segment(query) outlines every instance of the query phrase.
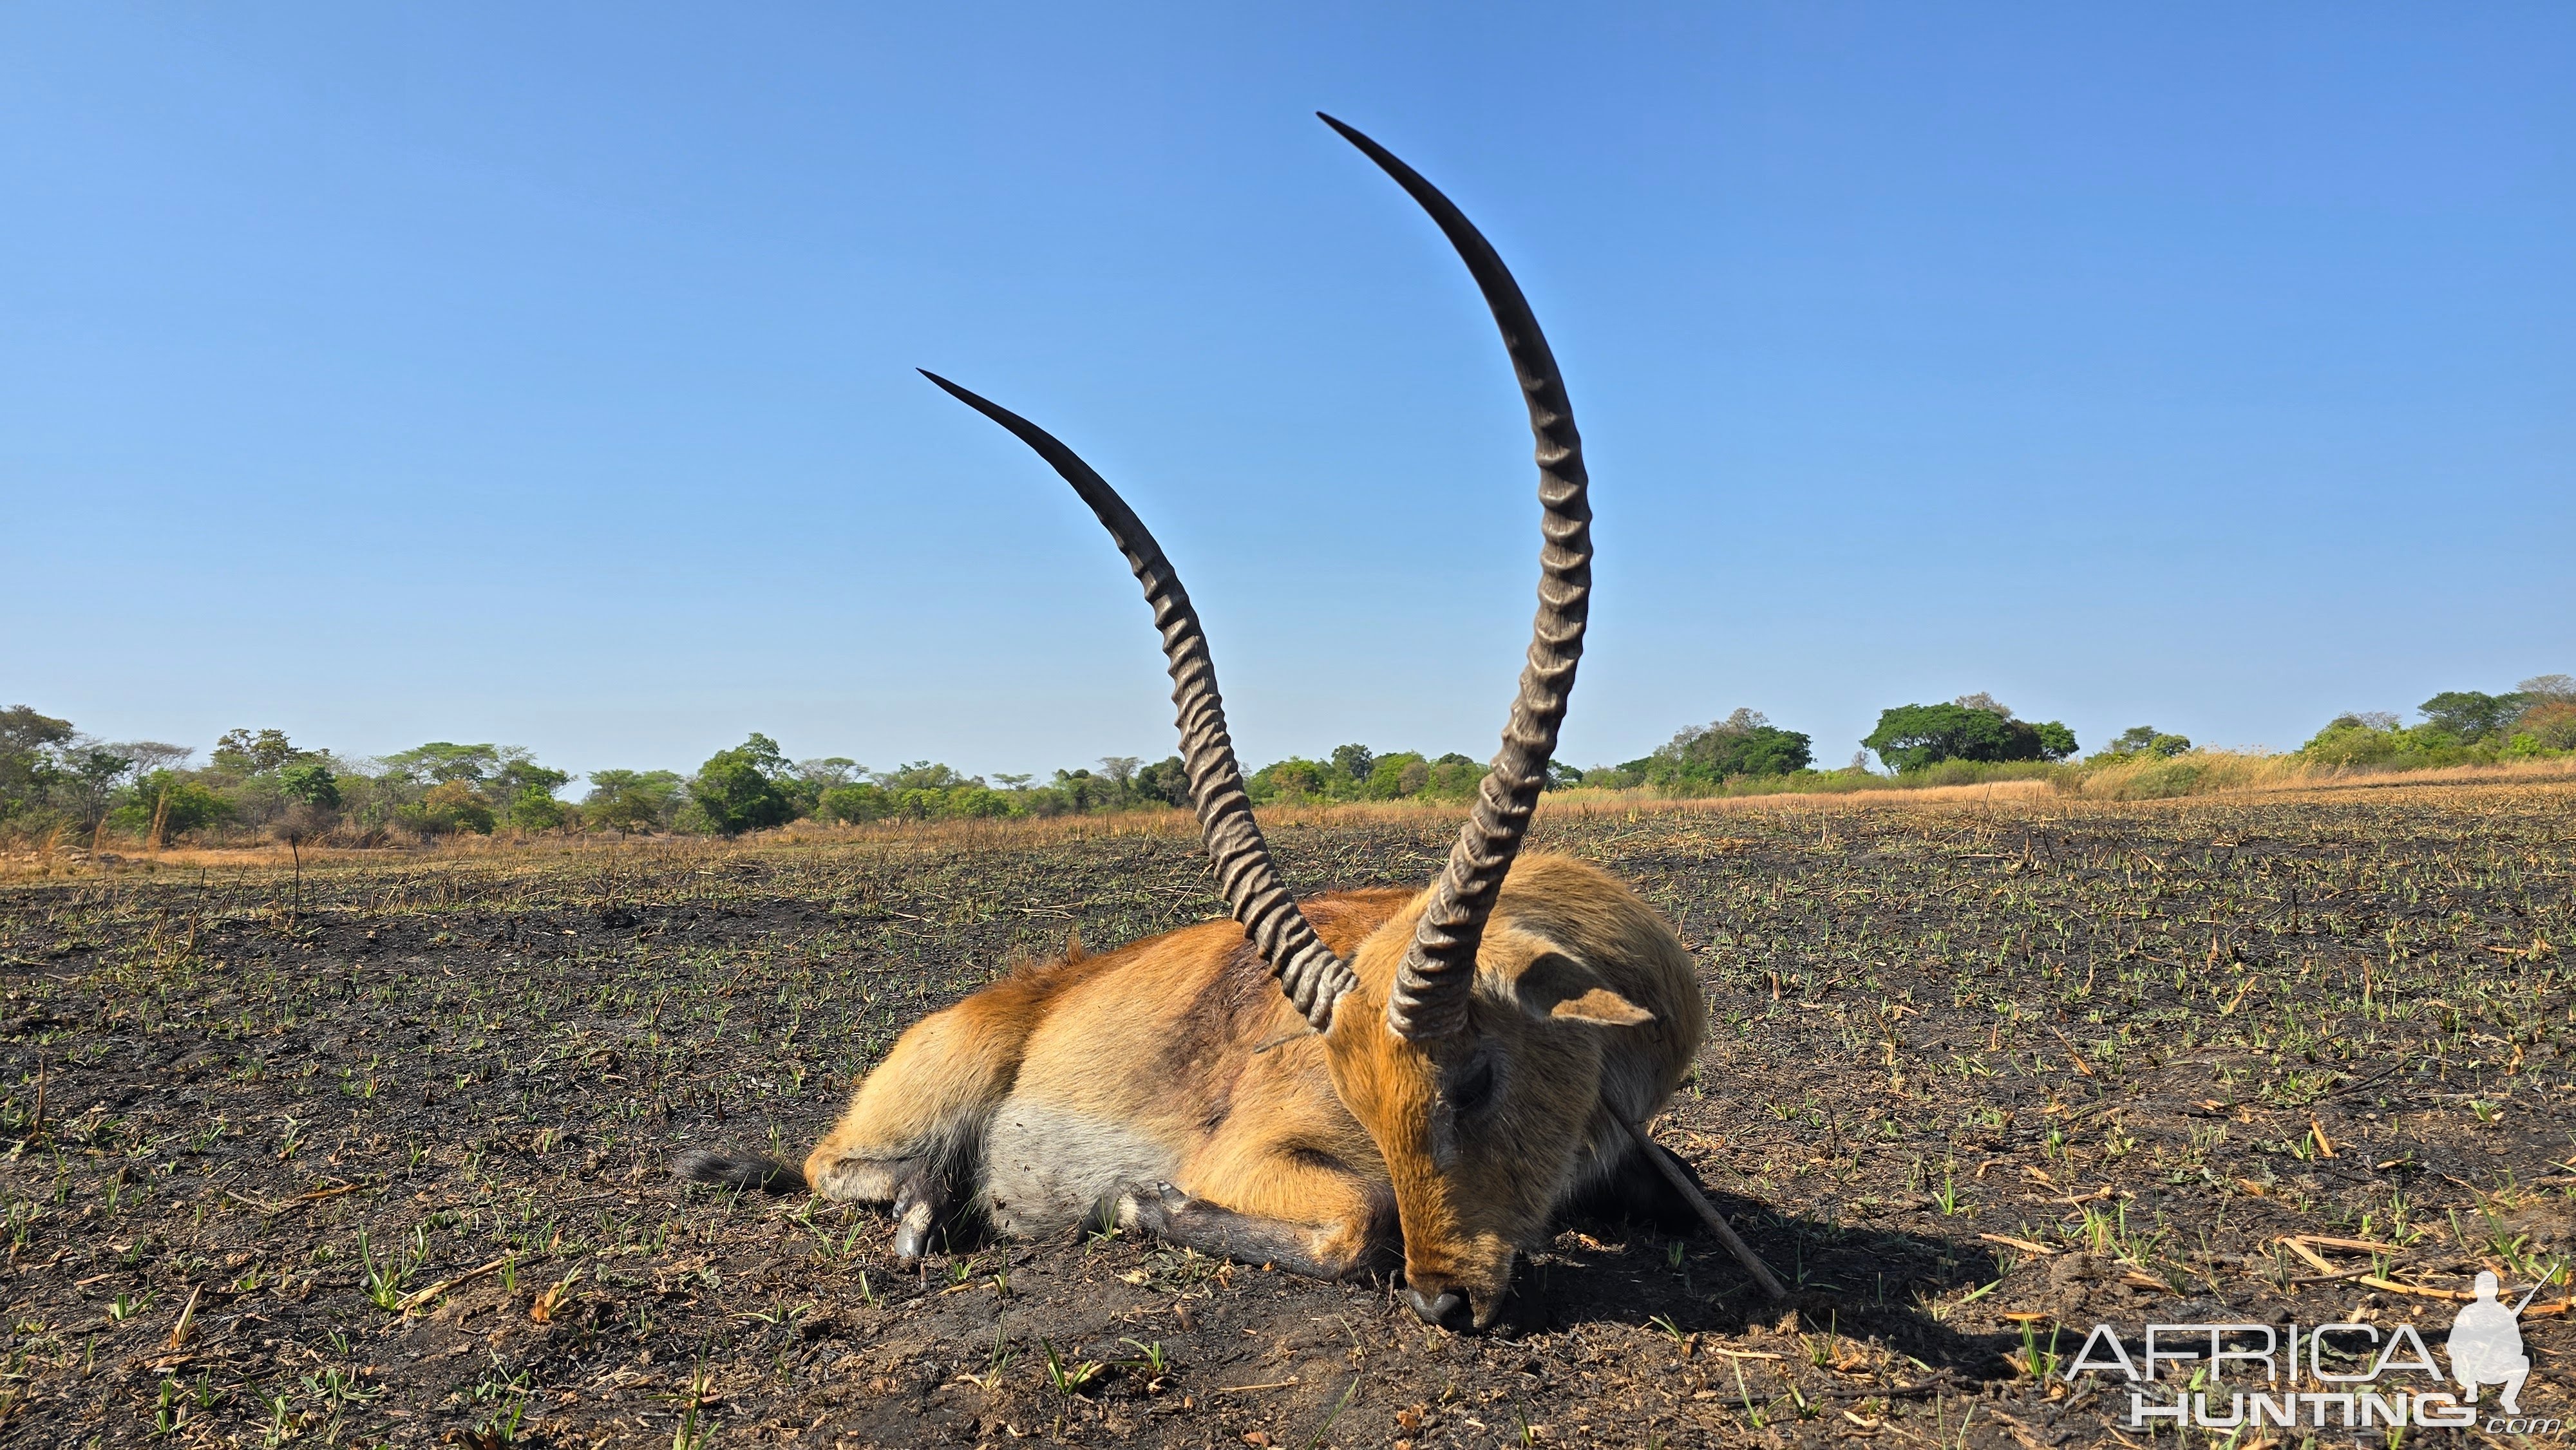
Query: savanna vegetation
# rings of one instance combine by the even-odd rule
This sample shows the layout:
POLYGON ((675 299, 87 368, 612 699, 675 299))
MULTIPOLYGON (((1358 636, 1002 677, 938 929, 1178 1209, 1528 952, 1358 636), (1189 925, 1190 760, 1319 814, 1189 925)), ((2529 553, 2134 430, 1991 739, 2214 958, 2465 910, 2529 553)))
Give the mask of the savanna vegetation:
MULTIPOLYGON (((2058 795, 1754 800, 1652 810, 1563 798, 1542 807, 1533 847, 1592 859, 1639 888, 1690 944, 1712 1016, 1696 1075, 1654 1127, 1794 1292, 1765 1304, 1724 1249, 1690 1226, 1568 1220, 1527 1261, 1502 1329, 1481 1338, 1423 1326, 1382 1281, 1321 1284, 1104 1233, 1017 1245, 961 1236, 902 1271, 881 1213, 675 1184, 668 1156, 709 1143, 802 1152, 903 1027, 1073 938, 1102 948, 1220 913, 1190 821, 1176 812, 1062 816, 1052 825, 611 839, 533 835, 514 847, 179 872, 94 860, 69 879, 0 885, 0 1439, 13 1446, 872 1446, 1443 1447, 1876 1445, 2001 1450, 2175 1443, 2126 1426, 2130 1387, 2116 1375, 2063 1376, 2093 1326, 2161 1323, 2413 1325, 2435 1347, 2481 1268, 2526 1291, 2524 1415, 2567 1418, 2576 1194, 2565 1105, 2576 1088, 2576 783, 2294 792, 2132 804, 2058 795)), ((1352 808, 1297 815, 1275 835, 1293 889, 1423 883, 1452 835, 1438 813, 1352 808)), ((2317 1442, 2411 1448, 2424 1434, 2327 1425, 2317 1442)), ((2317 1361, 2330 1374, 2369 1367, 2357 1334, 2317 1361)))
MULTIPOLYGON (((738 836, 801 821, 841 824, 1037 819, 1187 807, 1188 791, 1179 758, 1113 757, 1051 774, 976 776, 927 760, 874 771, 845 756, 793 760, 759 732, 683 774, 671 769, 603 769, 575 781, 516 746, 435 741, 373 759, 300 746, 279 729, 229 731, 196 766, 194 748, 155 741, 106 742, 23 704, 0 712, 0 837, 71 851, 262 839, 368 847, 499 832, 738 836)), ((1668 798, 1855 792, 2041 779, 2070 794, 2147 799, 2361 773, 2499 765, 2576 758, 2576 679, 2557 673, 2528 679, 2511 692, 2444 691, 2423 702, 2414 726, 2385 711, 2340 714, 2295 752, 2207 751, 2182 735, 2136 725, 2082 760, 2074 733, 2060 721, 2029 722, 1986 693, 1888 708, 1846 766, 1818 770, 1811 738, 1747 709, 1683 731, 1643 758, 1585 769, 1552 764, 1551 789, 1668 798)), ((1474 796, 1485 762, 1461 753, 1382 752, 1351 742, 1312 759, 1295 756, 1253 770, 1246 783, 1255 804, 1278 807, 1370 803, 1462 804, 1474 796)))

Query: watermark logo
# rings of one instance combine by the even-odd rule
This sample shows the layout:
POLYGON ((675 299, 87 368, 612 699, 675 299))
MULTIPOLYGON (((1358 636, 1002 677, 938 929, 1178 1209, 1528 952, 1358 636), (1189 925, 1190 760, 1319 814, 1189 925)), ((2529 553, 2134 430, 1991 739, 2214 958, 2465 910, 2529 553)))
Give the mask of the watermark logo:
POLYGON ((2523 1417, 2519 1401, 2531 1371, 2518 1320, 2553 1270, 2510 1306, 2500 1301, 2497 1275, 2480 1272, 2472 1299, 2455 1314, 2446 1343, 2447 1371, 2413 1324, 2329 1323, 2309 1329, 2242 1323, 2147 1324, 2136 1356, 2112 1326, 2097 1323, 2062 1374, 2070 1384, 2087 1374, 2119 1374, 2132 1385, 2125 1429, 2150 1429, 2161 1423, 2219 1430, 2278 1428, 2469 1428, 2481 1425, 2490 1433, 2563 1434, 2564 1419, 2523 1417), (2497 1387, 2492 1412, 2480 1397, 2489 1386, 2497 1387), (2228 1388, 2231 1374, 2244 1388, 2228 1388))
POLYGON ((2508 1416, 2519 1416, 2518 1396, 2529 1374, 2530 1362, 2524 1351, 2518 1322, 2520 1314, 2538 1290, 2537 1284, 2510 1311, 2497 1300, 2499 1281, 2494 1273, 2481 1270, 2475 1281, 2475 1299, 2456 1314, 2447 1344, 2454 1379, 2465 1389, 2469 1403, 2477 1403, 2482 1384, 2501 1384, 2500 1403, 2508 1416))

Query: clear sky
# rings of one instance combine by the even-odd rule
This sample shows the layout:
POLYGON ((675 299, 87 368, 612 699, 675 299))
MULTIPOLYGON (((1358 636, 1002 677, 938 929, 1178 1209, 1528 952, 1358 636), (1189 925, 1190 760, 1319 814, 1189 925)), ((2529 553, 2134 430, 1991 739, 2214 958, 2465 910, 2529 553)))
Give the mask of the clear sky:
POLYGON ((1883 706, 1983 690, 2085 742, 2146 722, 2212 744, 2295 745, 2328 717, 2576 665, 2576 6, 2536 5, 752 6, 17 3, 0 9, 0 704, 27 703, 105 736, 207 744, 236 725, 360 755, 441 739, 525 744, 559 767, 688 767, 759 729, 792 754, 1028 772, 1172 747, 1167 687, 1142 603, 1104 534, 1042 463, 914 375, 926 365, 1033 417, 1087 455, 1155 527, 1204 611, 1243 752, 1255 763, 1338 743, 1490 753, 1526 637, 1537 546, 1529 438, 1492 325, 1430 223, 1310 112, 1324 108, 1374 134, 1458 199, 1519 273, 1566 371, 1596 481, 1598 602, 1562 757, 1618 761, 1745 704, 1843 761, 1883 706))

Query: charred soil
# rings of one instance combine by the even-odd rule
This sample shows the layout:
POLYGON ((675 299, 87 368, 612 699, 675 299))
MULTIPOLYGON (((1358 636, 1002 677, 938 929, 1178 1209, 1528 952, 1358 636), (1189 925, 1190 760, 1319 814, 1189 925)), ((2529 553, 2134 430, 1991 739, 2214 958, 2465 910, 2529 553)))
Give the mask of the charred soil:
MULTIPOLYGON (((1220 914, 1192 840, 1156 833, 501 854, 214 876, 130 866, 0 892, 0 1245, 6 1260, 0 1438, 12 1444, 950 1444, 1357 1445, 1885 1443, 2039 1447, 2134 1438, 2119 1376, 2058 1374, 2092 1326, 2166 1322, 2419 1324, 2433 1346, 2481 1266, 2521 1293, 2576 1245, 2570 1059, 2576 786, 2421 788, 2115 806, 2061 801, 1678 812, 1544 824, 1536 845, 1601 862, 1662 908, 1697 954, 1712 1016, 1698 1075, 1656 1127, 1795 1293, 1768 1304, 1712 1239, 1634 1224, 1572 1223, 1524 1266, 1504 1328, 1476 1338, 1423 1327, 1382 1283, 1322 1284, 1104 1235, 1052 1243, 961 1243, 901 1273, 881 1215, 673 1183, 665 1164, 690 1145, 802 1152, 906 1024, 1073 937, 1103 946, 1220 914)), ((1429 818, 1281 828, 1276 847, 1299 890, 1428 881, 1451 828, 1429 818)), ((2525 1313, 2525 1415, 2568 1416, 2576 1372, 2561 1277, 2525 1313)))

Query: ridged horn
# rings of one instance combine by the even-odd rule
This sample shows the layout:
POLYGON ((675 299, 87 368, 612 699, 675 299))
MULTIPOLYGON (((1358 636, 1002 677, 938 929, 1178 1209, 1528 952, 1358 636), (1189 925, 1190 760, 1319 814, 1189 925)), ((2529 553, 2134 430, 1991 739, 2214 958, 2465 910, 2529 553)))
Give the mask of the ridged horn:
POLYGON ((1566 391, 1548 345, 1517 283, 1488 242, 1442 193, 1373 140, 1328 115, 1318 115, 1386 172, 1429 214, 1461 257, 1496 319, 1526 402, 1536 446, 1542 521, 1541 576, 1533 637, 1501 743, 1401 965, 1388 1002, 1389 1024, 1397 1034, 1416 1041, 1448 1036, 1462 1027, 1484 925, 1525 835, 1551 760, 1576 672, 1587 617, 1591 554, 1586 473, 1566 391))
POLYGON ((1265 840, 1257 825, 1227 728, 1204 629, 1176 572, 1147 528, 1117 493, 1068 447, 1033 423, 925 369, 927 379, 1020 438, 1069 483, 1110 533, 1144 590, 1167 658, 1184 764, 1212 868, 1227 902, 1293 1005, 1318 1032, 1328 1027, 1336 1002, 1357 983, 1352 970, 1320 940, 1281 881, 1265 840))

